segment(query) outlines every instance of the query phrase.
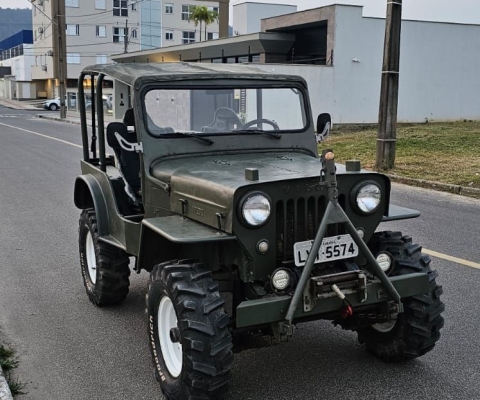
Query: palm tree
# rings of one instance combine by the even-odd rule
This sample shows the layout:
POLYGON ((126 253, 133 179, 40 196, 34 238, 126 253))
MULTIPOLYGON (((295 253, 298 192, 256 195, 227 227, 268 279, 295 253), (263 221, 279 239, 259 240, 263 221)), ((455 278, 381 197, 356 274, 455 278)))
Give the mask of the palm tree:
POLYGON ((194 22, 195 26, 198 26, 200 23, 200 40, 201 42, 202 24, 202 23, 207 21, 208 19, 209 21, 209 14, 210 12, 206 6, 194 6, 192 12, 191 12, 189 20, 194 22))
POLYGON ((207 6, 195 6, 192 11, 189 19, 195 23, 195 26, 198 26, 200 23, 200 40, 201 42, 202 25, 203 23, 205 27, 204 32, 204 40, 207 40, 207 26, 217 21, 218 23, 218 14, 216 11, 207 9, 207 6))
POLYGON ((204 37, 206 41, 207 39, 207 29, 208 25, 213 24, 211 23, 217 22, 218 24, 218 12, 217 12, 213 10, 207 10, 208 12, 207 18, 204 20, 205 26, 205 33, 204 37))

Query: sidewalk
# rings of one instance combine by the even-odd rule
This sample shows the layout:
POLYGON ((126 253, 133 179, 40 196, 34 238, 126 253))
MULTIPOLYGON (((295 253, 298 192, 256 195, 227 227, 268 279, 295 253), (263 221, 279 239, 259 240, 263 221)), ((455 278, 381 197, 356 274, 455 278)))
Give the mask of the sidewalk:
POLYGON ((0 98, 0 105, 4 106, 11 109, 24 110, 32 110, 39 111, 43 109, 36 107, 32 106, 34 105, 28 103, 24 101, 13 100, 0 98))
MULTIPOLYGON (((50 120, 73 124, 80 125, 80 116, 78 111, 67 110, 66 119, 61 119, 58 113, 46 114, 37 115, 37 117, 50 120)), ((109 123, 115 121, 115 118, 111 115, 107 115, 104 117, 105 127, 109 123)), ((91 114, 87 112, 87 125, 91 127, 91 114)), ((98 120, 96 123, 98 124, 98 120)))

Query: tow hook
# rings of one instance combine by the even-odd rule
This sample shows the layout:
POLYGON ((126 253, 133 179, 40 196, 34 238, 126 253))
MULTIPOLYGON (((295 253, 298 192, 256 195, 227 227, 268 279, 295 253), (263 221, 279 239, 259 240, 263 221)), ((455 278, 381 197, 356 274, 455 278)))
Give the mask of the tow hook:
POLYGON ((331 287, 331 288, 340 299, 341 299, 345 306, 341 311, 341 317, 344 319, 348 318, 352 316, 353 316, 353 309, 351 305, 344 294, 335 283, 331 287))

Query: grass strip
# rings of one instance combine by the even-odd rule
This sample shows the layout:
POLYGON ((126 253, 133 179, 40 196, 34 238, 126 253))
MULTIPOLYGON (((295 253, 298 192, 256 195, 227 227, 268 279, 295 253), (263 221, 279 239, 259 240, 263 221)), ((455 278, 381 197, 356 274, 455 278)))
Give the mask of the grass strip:
MULTIPOLYGON (((397 141, 395 167, 389 173, 410 178, 421 179, 476 188, 480 188, 480 121, 451 122, 449 123, 433 123, 414 125, 399 125, 397 129, 397 141)), ((321 147, 331 147, 335 152, 335 157, 338 162, 342 163, 350 159, 360 160, 364 169, 373 169, 375 164, 377 129, 344 130, 340 127, 334 131, 321 147)))

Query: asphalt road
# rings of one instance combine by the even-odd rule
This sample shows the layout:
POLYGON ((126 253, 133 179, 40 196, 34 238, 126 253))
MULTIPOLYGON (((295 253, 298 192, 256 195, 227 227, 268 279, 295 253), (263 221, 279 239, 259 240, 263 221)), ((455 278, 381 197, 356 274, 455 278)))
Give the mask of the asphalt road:
MULTIPOLYGON (((72 201, 74 179, 79 172, 80 147, 65 143, 81 144, 79 126, 35 118, 32 112, 0 109, 0 343, 6 341, 16 348, 20 356, 19 379, 27 384, 27 394, 17 398, 42 400, 119 399, 162 399, 161 393, 155 380, 147 343, 144 298, 148 276, 145 272, 139 275, 133 274, 129 297, 121 306, 97 309, 88 301, 82 282, 78 258, 77 235, 79 213, 72 201), (51 136, 60 140, 53 140, 38 134, 51 136)), ((276 400, 301 399, 480 399, 480 351, 479 330, 480 270, 434 257, 433 265, 439 272, 439 281, 444 287, 445 316, 446 324, 436 348, 422 358, 406 364, 388 365, 367 354, 351 332, 343 331, 327 322, 314 322, 298 326, 297 334, 289 344, 239 354, 235 356, 231 389, 228 399, 276 400)), ((423 215, 415 220, 386 224, 384 228, 399 230, 409 234, 427 249, 479 263, 480 251, 478 236, 480 221, 480 201, 452 195, 398 185, 393 186, 393 201, 398 204, 419 209, 423 215)))

